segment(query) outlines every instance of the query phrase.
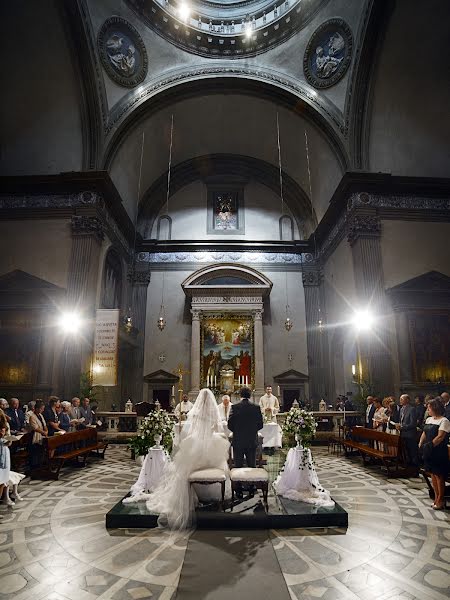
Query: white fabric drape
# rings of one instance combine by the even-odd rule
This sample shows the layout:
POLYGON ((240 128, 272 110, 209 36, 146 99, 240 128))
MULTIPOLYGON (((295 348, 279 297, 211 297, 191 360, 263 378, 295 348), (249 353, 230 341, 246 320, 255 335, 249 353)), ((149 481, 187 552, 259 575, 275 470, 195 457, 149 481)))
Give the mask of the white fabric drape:
POLYGON ((289 450, 283 470, 274 482, 273 486, 277 494, 292 500, 300 501, 320 507, 334 507, 335 503, 331 498, 329 492, 321 486, 313 463, 310 449, 305 449, 300 446, 289 450))

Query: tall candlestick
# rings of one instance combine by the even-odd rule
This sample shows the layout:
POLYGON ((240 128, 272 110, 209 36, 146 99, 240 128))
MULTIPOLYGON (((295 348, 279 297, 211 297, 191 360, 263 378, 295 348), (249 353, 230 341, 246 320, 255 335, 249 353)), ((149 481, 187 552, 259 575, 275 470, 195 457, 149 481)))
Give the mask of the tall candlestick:
POLYGON ((172 390, 171 395, 174 396, 175 394, 175 386, 172 386, 172 390))
POLYGON ((280 396, 280 387, 278 384, 277 388, 278 392, 278 396, 280 396))

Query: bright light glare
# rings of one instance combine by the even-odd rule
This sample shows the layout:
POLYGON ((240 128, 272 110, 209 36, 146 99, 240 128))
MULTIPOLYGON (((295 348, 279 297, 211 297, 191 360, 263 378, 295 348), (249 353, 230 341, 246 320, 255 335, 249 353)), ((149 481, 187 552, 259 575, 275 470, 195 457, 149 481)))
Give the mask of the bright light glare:
POLYGON ((178 13, 181 20, 185 21, 189 18, 190 14, 190 8, 188 4, 184 3, 183 3, 179 6, 178 13))
POLYGON ((102 370, 102 366, 98 364, 95 364, 93 367, 93 372, 96 373, 100 373, 102 370))
POLYGON ((374 323, 374 316, 367 310, 363 310, 355 313, 353 317, 352 322, 355 328, 359 331, 367 331, 371 329, 374 323))
POLYGON ((79 314, 72 312, 63 313, 60 317, 59 322, 60 328, 66 333, 70 334, 74 334, 78 332, 81 328, 82 324, 82 320, 79 314))
POLYGON ((250 22, 249 21, 246 25, 245 30, 245 34, 246 38, 251 38, 253 33, 252 26, 250 22))

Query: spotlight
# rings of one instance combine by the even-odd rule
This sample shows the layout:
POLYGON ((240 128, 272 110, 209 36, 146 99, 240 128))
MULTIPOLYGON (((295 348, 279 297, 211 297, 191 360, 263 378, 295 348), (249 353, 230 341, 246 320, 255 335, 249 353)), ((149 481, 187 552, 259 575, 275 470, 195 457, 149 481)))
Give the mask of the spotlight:
POLYGON ((184 3, 181 3, 178 9, 178 13, 179 17, 182 21, 187 21, 190 15, 190 9, 189 5, 183 2, 184 3))
POLYGON ((249 39, 252 37, 253 32, 251 22, 247 22, 245 28, 245 36, 248 40, 249 39))
POLYGON ((82 321, 81 317, 78 313, 72 312, 68 312, 62 314, 59 319, 59 325, 63 332, 69 334, 75 334, 81 329, 82 325, 82 321))
POLYGON ((367 310, 363 310, 361 311, 357 311, 352 318, 352 322, 355 328, 359 331, 369 331, 372 327, 375 320, 373 315, 367 310))

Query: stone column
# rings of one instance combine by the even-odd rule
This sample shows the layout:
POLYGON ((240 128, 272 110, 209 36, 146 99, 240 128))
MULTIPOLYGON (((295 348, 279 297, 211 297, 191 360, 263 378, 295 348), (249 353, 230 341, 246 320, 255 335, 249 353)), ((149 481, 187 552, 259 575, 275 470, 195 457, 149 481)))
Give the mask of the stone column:
POLYGON ((411 342, 409 332, 408 314, 405 312, 395 311, 395 322, 398 352, 400 381, 400 388, 411 385, 413 381, 413 374, 412 369, 413 365, 412 361, 411 342))
POLYGON ((305 297, 305 305, 307 336, 307 350, 309 385, 309 397, 313 404, 314 408, 318 408, 318 404, 321 398, 326 398, 330 400, 327 396, 329 378, 328 359, 328 338, 325 328, 319 328, 319 318, 325 326, 325 310, 322 286, 323 275, 319 266, 314 265, 310 267, 305 267, 302 275, 302 279, 305 297))
MULTIPOLYGON (((379 217, 375 214, 360 214, 356 213, 350 218, 348 224, 348 241, 351 245, 353 258, 355 283, 360 309, 368 308, 379 319, 376 323, 373 331, 366 334, 361 340, 360 344, 363 364, 367 358, 369 381, 373 384, 375 393, 386 395, 393 392, 392 343, 386 323, 390 310, 385 294, 381 250, 381 223, 379 217)), ((366 379, 364 372, 362 379, 366 379)))
POLYGON ((199 392, 201 383, 200 360, 200 334, 201 336, 200 327, 201 311, 197 309, 191 309, 192 319, 191 348, 191 362, 190 366, 191 376, 191 387, 190 394, 195 397, 199 392))
POLYGON ((68 338, 65 343, 63 361, 63 394, 65 399, 69 399, 79 393, 80 373, 86 369, 86 363, 92 351, 95 311, 95 297, 101 244, 104 235, 101 221, 97 217, 72 215, 72 245, 70 258, 66 299, 67 310, 80 312, 83 320, 87 324, 83 336, 68 338))
POLYGON ((254 384, 255 394, 255 398, 259 398, 264 392, 264 387, 265 383, 264 378, 264 359, 263 336, 263 328, 262 321, 263 309, 253 311, 254 325, 254 375, 255 379, 254 384))
POLYGON ((151 275, 148 269, 142 270, 131 270, 128 276, 131 286, 130 294, 131 296, 131 308, 132 324, 138 331, 136 341, 137 345, 134 349, 133 354, 133 368, 131 374, 132 378, 130 382, 131 396, 133 404, 144 401, 143 378, 145 374, 143 371, 144 365, 146 314, 147 306, 147 293, 151 275))

